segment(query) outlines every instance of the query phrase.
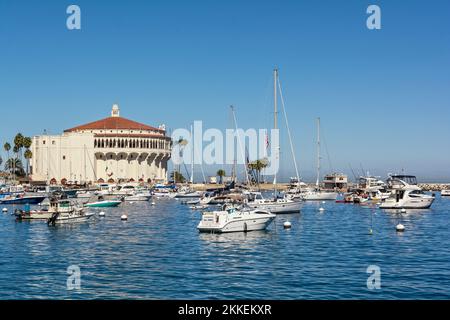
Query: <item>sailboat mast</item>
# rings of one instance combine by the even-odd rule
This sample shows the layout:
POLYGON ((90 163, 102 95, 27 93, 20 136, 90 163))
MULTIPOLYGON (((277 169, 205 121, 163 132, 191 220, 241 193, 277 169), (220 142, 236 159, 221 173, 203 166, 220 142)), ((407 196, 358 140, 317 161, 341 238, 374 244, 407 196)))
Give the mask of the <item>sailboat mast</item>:
POLYGON ((194 182, 194 142, 193 131, 193 127, 191 123, 191 170, 190 181, 192 185, 194 182))
POLYGON ((318 117, 317 120, 317 175, 316 186, 319 187, 320 173, 320 117, 318 117))
POLYGON ((277 129, 278 127, 278 119, 277 114, 278 116, 277 99, 277 86, 278 74, 278 70, 276 67, 274 70, 274 75, 273 73, 274 79, 273 78, 274 82, 274 129, 277 129))
MULTIPOLYGON (((278 70, 279 69, 275 68, 273 73, 274 81, 274 129, 278 129, 278 120, 277 95, 278 72, 278 70)), ((276 189, 277 179, 277 175, 275 172, 273 184, 275 185, 275 191, 276 189)), ((276 152, 276 158, 279 159, 279 145, 276 152)))
POLYGON ((244 169, 245 177, 247 185, 251 184, 250 183, 250 182, 247 169, 247 164, 245 158, 244 150, 240 139, 237 122, 235 113, 234 106, 230 106, 230 108, 232 112, 235 128, 235 132, 237 137, 238 142, 244 166, 244 169))

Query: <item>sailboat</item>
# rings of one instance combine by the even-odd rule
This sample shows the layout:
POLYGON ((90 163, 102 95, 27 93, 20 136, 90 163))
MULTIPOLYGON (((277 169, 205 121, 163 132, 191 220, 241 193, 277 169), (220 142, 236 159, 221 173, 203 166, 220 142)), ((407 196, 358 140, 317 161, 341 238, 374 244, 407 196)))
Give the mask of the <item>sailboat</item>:
POLYGON ((302 198, 307 201, 317 201, 332 200, 336 200, 338 193, 333 191, 320 190, 320 167, 321 163, 320 162, 321 158, 320 151, 320 118, 317 118, 317 171, 316 184, 315 188, 310 188, 305 190, 302 194, 302 198))
MULTIPOLYGON (((279 214, 288 213, 299 213, 302 206, 302 202, 288 198, 286 195, 279 196, 277 189, 277 174, 275 173, 273 182, 275 190, 274 191, 274 199, 264 199, 260 193, 254 193, 255 197, 251 198, 251 199, 247 204, 251 207, 256 209, 260 209, 267 210, 273 213, 279 214)), ((277 88, 279 85, 278 73, 278 69, 274 69, 274 129, 278 129, 278 121, 277 116, 278 110, 277 105, 278 101, 277 88)), ((294 161, 296 169, 298 176, 298 172, 296 164, 295 158, 294 156, 294 161)), ((292 140, 290 139, 292 152, 293 151, 292 140)), ((284 111, 286 123, 287 125, 287 117, 284 111)), ((279 148, 276 156, 279 157, 279 148)))

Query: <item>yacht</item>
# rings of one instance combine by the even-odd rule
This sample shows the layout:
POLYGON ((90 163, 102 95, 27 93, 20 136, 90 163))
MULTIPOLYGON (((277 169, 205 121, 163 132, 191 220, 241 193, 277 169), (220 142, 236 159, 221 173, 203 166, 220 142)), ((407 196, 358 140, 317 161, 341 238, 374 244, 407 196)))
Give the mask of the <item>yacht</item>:
POLYGON ((441 190, 441 196, 450 196, 450 189, 443 189, 445 190, 441 190))
POLYGON ((224 205, 221 211, 209 211, 203 212, 201 220, 197 227, 200 232, 220 233, 233 232, 245 232, 250 231, 263 230, 267 228, 276 216, 267 210, 246 208, 244 207, 237 207, 224 205))
POLYGON ((387 181, 389 187, 392 191, 390 196, 380 205, 380 208, 385 209, 426 209, 431 206, 435 199, 433 195, 426 194, 417 184, 416 176, 404 175, 392 175, 387 181))
POLYGON ((269 212, 277 214, 290 213, 299 213, 302 206, 302 202, 294 200, 289 199, 285 196, 281 197, 275 197, 272 199, 267 199, 262 196, 261 192, 248 192, 248 200, 247 205, 252 208, 257 209, 261 209, 271 211, 269 212))

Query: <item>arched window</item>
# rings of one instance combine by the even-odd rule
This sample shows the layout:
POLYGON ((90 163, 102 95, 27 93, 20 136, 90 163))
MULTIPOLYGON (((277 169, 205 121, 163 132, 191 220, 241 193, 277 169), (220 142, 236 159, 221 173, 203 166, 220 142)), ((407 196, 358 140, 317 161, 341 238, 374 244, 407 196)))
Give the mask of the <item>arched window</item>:
POLYGON ((97 146, 97 139, 94 139, 94 148, 98 147, 97 146))

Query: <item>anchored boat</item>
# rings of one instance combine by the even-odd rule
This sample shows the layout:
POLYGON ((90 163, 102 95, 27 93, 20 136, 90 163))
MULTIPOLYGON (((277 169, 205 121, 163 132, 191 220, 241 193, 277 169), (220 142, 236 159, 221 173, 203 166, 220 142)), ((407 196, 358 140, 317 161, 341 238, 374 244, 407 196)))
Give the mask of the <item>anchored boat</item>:
POLYGON ((202 219, 197 227, 200 232, 222 233, 233 232, 244 232, 262 230, 266 229, 274 219, 276 216, 268 211, 267 210, 246 208, 242 207, 238 208, 234 207, 228 207, 225 204, 221 211, 203 212, 202 219))
POLYGON ((433 195, 426 194, 417 184, 416 176, 398 175, 392 175, 387 181, 389 186, 392 191, 391 195, 380 205, 380 208, 385 209, 426 209, 431 206, 435 199, 433 195))
POLYGON ((102 196, 98 196, 96 200, 91 202, 86 203, 85 206, 90 208, 95 207, 101 208, 108 207, 116 207, 118 206, 123 202, 119 200, 104 200, 106 199, 102 196))
POLYGON ((0 204, 9 204, 13 205, 30 204, 30 205, 42 203, 46 197, 47 196, 27 196, 23 194, 19 194, 17 195, 13 195, 7 196, 1 199, 0 200, 0 204))

